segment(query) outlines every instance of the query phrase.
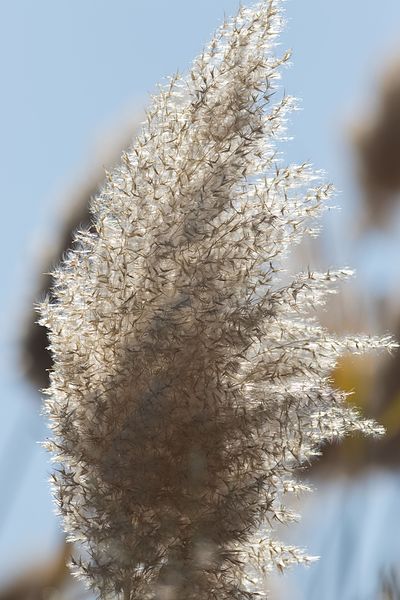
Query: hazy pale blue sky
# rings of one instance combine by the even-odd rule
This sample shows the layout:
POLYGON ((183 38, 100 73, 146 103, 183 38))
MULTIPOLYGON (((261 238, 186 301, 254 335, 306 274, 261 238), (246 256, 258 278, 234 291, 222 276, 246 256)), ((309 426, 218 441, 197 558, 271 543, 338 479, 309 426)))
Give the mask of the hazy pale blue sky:
MULTIPOLYGON (((92 164, 96 145, 102 144, 102 136, 132 111, 132 120, 145 105, 147 96, 163 78, 177 70, 185 71, 225 15, 235 12, 237 0, 3 0, 0 4, 0 39, 1 81, 0 112, 2 139, 0 151, 2 226, 0 258, 2 271, 1 318, 0 488, 4 491, 0 499, 0 582, 17 568, 21 557, 49 551, 56 536, 55 520, 52 516, 46 480, 49 467, 36 441, 46 434, 38 414, 39 403, 30 389, 19 381, 12 361, 23 314, 31 298, 40 254, 57 222, 60 200, 68 186, 92 164)), ((282 85, 286 91, 302 99, 302 110, 293 117, 290 133, 295 139, 287 145, 287 159, 297 161, 309 160, 326 171, 342 193, 337 203, 354 205, 355 188, 348 176, 348 157, 346 147, 346 126, 357 111, 370 103, 372 86, 382 61, 396 51, 400 54, 400 4, 398 0, 386 0, 378 4, 373 0, 288 0, 286 6, 288 25, 282 39, 282 48, 293 47, 293 67, 283 73, 282 85)), ((373 261, 373 252, 397 249, 396 241, 384 242, 368 247, 372 261, 364 261, 365 252, 344 241, 336 250, 329 249, 334 260, 358 266, 367 285, 376 278, 378 267, 373 261)), ((390 273, 380 273, 382 284, 386 286, 390 273)), ((354 209, 344 209, 343 214, 354 215, 354 209)), ((344 238, 347 229, 340 226, 344 238)))

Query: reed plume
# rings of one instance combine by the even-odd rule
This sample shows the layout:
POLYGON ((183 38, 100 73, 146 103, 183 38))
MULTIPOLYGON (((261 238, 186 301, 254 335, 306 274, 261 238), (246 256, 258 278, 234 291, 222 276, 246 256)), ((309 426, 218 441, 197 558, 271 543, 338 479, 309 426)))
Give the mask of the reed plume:
POLYGON ((273 524, 293 518, 282 504, 283 493, 303 487, 294 480, 294 471, 315 455, 321 442, 355 430, 376 434, 380 429, 343 405, 344 395, 330 386, 329 372, 340 354, 386 344, 386 340, 337 339, 322 329, 311 315, 313 305, 322 302, 330 283, 347 272, 318 274, 308 272, 291 275, 283 270, 288 251, 311 230, 331 187, 318 184, 308 165, 282 166, 275 148, 293 101, 287 97, 275 99, 280 67, 289 56, 277 57, 274 50, 282 19, 279 1, 265 0, 250 8, 241 8, 234 19, 224 23, 186 77, 175 76, 153 99, 141 133, 92 204, 93 232, 81 231, 63 264, 54 272, 54 301, 41 304, 42 322, 49 327, 54 364, 46 406, 53 433, 48 444, 60 466, 54 475, 55 496, 71 540, 80 541, 83 550, 74 567, 103 598, 179 600, 242 599, 266 596, 268 568, 309 560, 303 553, 273 541, 273 524))

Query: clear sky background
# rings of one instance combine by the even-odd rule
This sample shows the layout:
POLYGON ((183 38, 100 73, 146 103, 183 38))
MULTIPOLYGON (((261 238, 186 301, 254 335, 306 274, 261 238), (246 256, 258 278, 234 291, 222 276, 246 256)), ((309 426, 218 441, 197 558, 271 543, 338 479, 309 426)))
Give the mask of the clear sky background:
MULTIPOLYGON (((67 190, 89 170, 114 125, 133 120, 145 106, 147 96, 164 77, 178 70, 186 71, 225 14, 233 14, 239 2, 234 0, 0 0, 0 38, 1 84, 0 104, 1 136, 0 160, 2 227, 1 243, 0 348, 0 583, 20 570, 22 562, 51 552, 59 536, 47 485, 48 459, 37 443, 46 435, 38 398, 19 376, 15 365, 18 337, 34 289, 39 260, 58 223, 67 190)), ((351 219, 357 218, 355 182, 351 180, 351 160, 348 147, 348 126, 357 113, 374 103, 373 86, 384 60, 400 50, 400 0, 287 0, 286 7, 288 24, 282 39, 282 49, 293 47, 293 67, 284 71, 282 84, 287 92, 302 99, 302 111, 295 114, 289 129, 295 140, 287 144, 286 157, 291 161, 310 160, 317 168, 324 169, 342 193, 337 200, 344 210, 327 227, 326 242, 332 263, 356 266, 367 293, 386 292, 400 277, 400 245, 398 232, 386 238, 375 235, 357 243, 350 241, 351 219)))

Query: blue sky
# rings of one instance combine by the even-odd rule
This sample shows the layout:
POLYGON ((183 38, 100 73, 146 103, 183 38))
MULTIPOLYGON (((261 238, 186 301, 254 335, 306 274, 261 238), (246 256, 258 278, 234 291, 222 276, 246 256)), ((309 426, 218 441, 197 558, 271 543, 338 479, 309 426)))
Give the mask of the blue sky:
MULTIPOLYGON (((225 15, 233 14, 239 2, 228 0, 72 0, 14 0, 0 5, 0 53, 2 64, 0 107, 2 142, 0 150, 2 226, 0 258, 2 271, 0 365, 0 487, 3 491, 0 501, 0 582, 16 570, 24 557, 50 552, 58 535, 46 481, 50 466, 37 442, 45 436, 45 427, 39 415, 39 403, 32 390, 20 380, 15 365, 16 343, 35 283, 39 259, 59 221, 61 201, 76 180, 82 178, 114 124, 134 120, 158 82, 176 70, 185 71, 225 15)), ((378 4, 372 0, 287 0, 288 25, 282 37, 282 48, 293 47, 293 67, 283 73, 282 85, 287 92, 301 98, 302 111, 294 115, 289 132, 295 139, 286 146, 286 160, 301 161, 308 160, 327 172, 342 193, 336 202, 344 206, 326 237, 332 262, 355 265, 366 288, 374 293, 374 286, 390 287, 395 267, 382 267, 382 255, 400 251, 396 236, 370 238, 356 245, 345 237, 350 230, 349 220, 356 217, 356 188, 350 177, 346 130, 353 116, 373 102, 372 86, 383 60, 400 48, 400 2, 391 0, 378 4)))

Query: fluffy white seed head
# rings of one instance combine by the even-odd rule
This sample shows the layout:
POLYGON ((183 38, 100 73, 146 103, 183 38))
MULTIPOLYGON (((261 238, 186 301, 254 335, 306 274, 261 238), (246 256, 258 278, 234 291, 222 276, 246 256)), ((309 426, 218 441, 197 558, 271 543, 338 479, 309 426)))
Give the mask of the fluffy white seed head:
POLYGON ((323 300, 330 283, 348 272, 290 275, 284 270, 287 253, 312 227, 330 187, 317 185, 308 165, 281 167, 275 147, 292 100, 275 94, 280 65, 288 59, 275 57, 274 44, 282 22, 278 0, 266 0, 250 8, 241 8, 235 18, 223 25, 185 78, 176 77, 154 97, 141 133, 92 204, 95 233, 79 232, 74 248, 54 274, 54 302, 41 305, 42 320, 49 328, 54 364, 46 406, 53 432, 49 445, 60 465, 54 476, 55 492, 67 533, 84 547, 75 567, 102 598, 179 600, 242 599, 265 594, 265 573, 272 567, 310 560, 302 553, 273 541, 273 524, 294 518, 282 505, 283 493, 297 490, 293 472, 317 453, 321 442, 358 430, 376 433, 377 428, 344 406, 344 395, 330 386, 329 373, 337 358, 346 350, 358 351, 387 342, 334 338, 319 326, 309 310, 323 300))

